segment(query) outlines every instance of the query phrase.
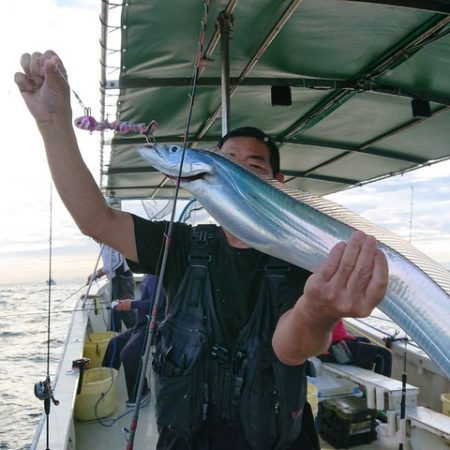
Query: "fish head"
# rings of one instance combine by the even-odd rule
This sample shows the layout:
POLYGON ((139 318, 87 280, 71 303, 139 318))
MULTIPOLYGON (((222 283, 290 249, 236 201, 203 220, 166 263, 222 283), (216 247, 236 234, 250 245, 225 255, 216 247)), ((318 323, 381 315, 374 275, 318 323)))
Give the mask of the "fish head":
POLYGON ((214 172, 214 166, 213 162, 209 156, 207 151, 189 148, 184 148, 184 157, 183 154, 183 146, 172 144, 159 144, 153 143, 138 148, 138 152, 142 158, 146 160, 155 168, 170 178, 181 178, 181 182, 187 182, 205 178, 214 172), (183 162, 180 174, 181 161, 183 162))

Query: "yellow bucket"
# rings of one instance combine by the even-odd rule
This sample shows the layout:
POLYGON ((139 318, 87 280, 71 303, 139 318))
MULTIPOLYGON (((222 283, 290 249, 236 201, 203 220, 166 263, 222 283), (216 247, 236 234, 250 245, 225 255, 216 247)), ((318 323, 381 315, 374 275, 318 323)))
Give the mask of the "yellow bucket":
POLYGON ((450 416, 450 393, 446 393, 441 395, 442 407, 442 413, 448 416, 450 416))
POLYGON ((89 367, 90 369, 98 367, 101 367, 104 355, 106 351, 107 346, 112 337, 116 336, 118 334, 112 331, 107 331, 103 332, 99 332, 93 333, 88 334, 84 347, 83 356, 90 359, 89 367))
POLYGON ((112 368, 96 368, 89 369, 84 372, 82 387, 81 392, 76 398, 74 414, 75 419, 84 421, 100 419, 109 416, 115 412, 118 406, 118 396, 117 379, 118 371, 112 368))
POLYGON ((312 383, 308 383, 307 388, 307 400, 311 407, 314 418, 316 418, 318 413, 318 391, 317 387, 313 384, 312 383))

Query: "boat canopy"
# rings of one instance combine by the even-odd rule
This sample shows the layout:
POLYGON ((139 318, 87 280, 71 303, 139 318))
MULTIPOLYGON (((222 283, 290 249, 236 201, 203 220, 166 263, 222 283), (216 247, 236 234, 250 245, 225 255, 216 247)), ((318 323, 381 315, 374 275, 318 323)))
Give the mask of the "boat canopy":
MULTIPOLYGON (((127 0, 121 5, 103 0, 102 15, 102 117, 137 123, 157 121, 156 141, 180 144, 188 130, 187 144, 199 148, 214 149, 224 131, 243 126, 255 126, 265 131, 280 145, 282 169, 289 187, 324 195, 378 180, 450 158, 450 0, 353 1, 349 0, 127 0), (197 60, 199 67, 195 93, 192 84, 197 60), (193 111, 188 122, 189 103, 193 96, 193 111)), ((102 138, 102 188, 106 196, 122 198, 164 198, 173 196, 173 185, 138 156, 136 149, 146 138, 138 134, 116 134, 102 138)), ((181 191, 180 198, 187 198, 191 194, 181 191)))

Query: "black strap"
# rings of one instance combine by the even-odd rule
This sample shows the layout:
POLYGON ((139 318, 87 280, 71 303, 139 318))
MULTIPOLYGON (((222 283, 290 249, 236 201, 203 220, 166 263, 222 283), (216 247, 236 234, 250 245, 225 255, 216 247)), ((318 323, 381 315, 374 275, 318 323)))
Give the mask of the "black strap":
POLYGON ((195 307, 198 305, 198 302, 202 295, 204 287, 206 274, 208 266, 212 259, 211 255, 212 251, 212 243, 217 233, 217 226, 209 224, 202 224, 193 228, 191 234, 191 243, 190 254, 188 255, 190 279, 189 287, 188 304, 195 307))
POLYGON ((187 260, 192 264, 206 266, 212 259, 211 255, 212 243, 217 233, 217 226, 210 224, 202 224, 193 228, 191 234, 191 246, 190 253, 187 260))

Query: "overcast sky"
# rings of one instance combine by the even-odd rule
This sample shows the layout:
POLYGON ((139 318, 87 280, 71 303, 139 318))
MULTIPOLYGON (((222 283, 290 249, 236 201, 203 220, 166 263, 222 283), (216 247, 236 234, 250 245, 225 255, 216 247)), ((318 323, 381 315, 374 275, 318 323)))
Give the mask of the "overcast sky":
MULTIPOLYGON (((100 0, 61 1, 47 0, 3 0, 2 7, 4 20, 0 32, 3 55, 1 72, 0 117, 3 128, 0 161, 1 172, 0 187, 2 193, 0 229, 0 284, 21 281, 46 281, 49 272, 50 180, 41 139, 13 81, 14 74, 19 68, 20 55, 25 52, 42 51, 52 47, 62 57, 69 74, 71 86, 97 117, 99 104, 100 0)), ((408 240, 411 235, 412 244, 450 269, 450 162, 446 162, 397 177, 334 195, 330 197, 376 223, 392 230, 408 240)), ((93 270, 98 254, 98 245, 80 233, 60 201, 58 195, 53 193, 52 276, 57 280, 71 279, 82 280, 93 270)), ((99 145, 98 136, 81 131, 77 131, 84 159, 98 180, 99 145)), ((84 113, 74 98, 72 104, 75 117, 84 113)))

